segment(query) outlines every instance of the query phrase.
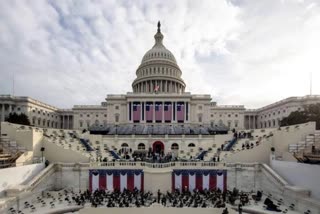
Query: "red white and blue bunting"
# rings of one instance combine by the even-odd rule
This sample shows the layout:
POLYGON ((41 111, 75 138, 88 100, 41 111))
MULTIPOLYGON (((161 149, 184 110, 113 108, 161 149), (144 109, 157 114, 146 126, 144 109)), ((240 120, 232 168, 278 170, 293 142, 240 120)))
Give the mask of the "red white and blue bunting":
POLYGON ((182 190, 186 190, 192 191, 196 189, 200 191, 207 189, 208 190, 219 189, 222 191, 226 191, 227 187, 227 170, 173 170, 172 175, 172 192, 176 189, 182 190))
POLYGON ((117 190, 124 191, 122 190, 127 189, 131 191, 135 188, 139 190, 143 190, 144 188, 144 175, 143 170, 127 170, 123 169, 119 170, 118 169, 116 170, 89 170, 89 189, 90 191, 101 190, 108 190, 112 191, 117 190))

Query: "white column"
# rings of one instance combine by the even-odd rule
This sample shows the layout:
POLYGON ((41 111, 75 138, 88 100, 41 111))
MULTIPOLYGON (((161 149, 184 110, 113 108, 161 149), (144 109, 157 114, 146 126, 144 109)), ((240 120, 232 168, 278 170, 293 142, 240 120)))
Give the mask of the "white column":
POLYGON ((153 102, 153 123, 155 123, 155 102, 153 102))
POLYGON ((146 102, 144 102, 144 120, 146 123, 146 102))
POLYGON ((175 102, 175 120, 173 121, 177 122, 177 102, 175 102))
POLYGON ((131 102, 131 110, 130 108, 131 114, 131 120, 133 123, 133 102, 131 102))
POLYGON ((149 92, 152 93, 153 91, 153 87, 154 89, 152 80, 148 82, 150 83, 149 92))
POLYGON ((173 119, 173 117, 175 109, 174 107, 173 109, 173 106, 175 102, 171 102, 171 107, 172 111, 171 116, 171 122, 175 121, 173 119))
POLYGON ((164 123, 164 102, 162 102, 162 123, 164 123))
POLYGON ((186 122, 186 102, 184 102, 184 122, 186 122))
POLYGON ((1 121, 4 121, 5 117, 4 116, 4 104, 2 104, 1 111, 1 121))
MULTIPOLYGON (((140 123, 142 120, 142 114, 144 111, 142 108, 142 103, 144 102, 140 102, 140 123)), ((144 117, 143 116, 143 118, 144 118, 144 117)))
POLYGON ((127 121, 130 121, 129 114, 130 114, 129 101, 127 104, 127 121))

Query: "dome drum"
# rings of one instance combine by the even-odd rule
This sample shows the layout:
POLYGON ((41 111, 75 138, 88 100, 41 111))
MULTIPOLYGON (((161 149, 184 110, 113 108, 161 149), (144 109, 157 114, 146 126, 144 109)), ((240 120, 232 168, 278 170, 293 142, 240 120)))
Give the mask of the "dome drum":
POLYGON ((164 79, 160 78, 158 79, 152 79, 135 82, 132 87, 133 87, 133 92, 136 93, 152 93, 156 92, 161 93, 183 93, 185 90, 185 85, 183 81, 178 81, 170 79, 164 79))

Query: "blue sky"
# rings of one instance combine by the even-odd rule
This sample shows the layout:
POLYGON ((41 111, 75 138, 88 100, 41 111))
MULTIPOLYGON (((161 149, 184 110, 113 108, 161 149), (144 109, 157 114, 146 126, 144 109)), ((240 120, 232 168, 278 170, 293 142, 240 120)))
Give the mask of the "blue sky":
POLYGON ((249 108, 260 107, 290 96, 302 96, 309 93, 309 78, 311 71, 313 78, 313 94, 320 94, 320 84, 316 84, 320 78, 320 1, 286 0, 256 0, 164 1, 139 1, 57 0, 53 1, 11 0, 2 0, 0 6, 0 94, 11 94, 13 74, 15 78, 15 95, 31 97, 62 108, 69 108, 77 104, 98 104, 103 101, 107 94, 117 94, 131 91, 131 84, 135 77, 135 71, 139 65, 143 56, 153 45, 157 21, 161 20, 165 46, 174 54, 183 73, 182 77, 187 85, 187 91, 199 94, 211 94, 214 101, 220 104, 242 104, 249 108))

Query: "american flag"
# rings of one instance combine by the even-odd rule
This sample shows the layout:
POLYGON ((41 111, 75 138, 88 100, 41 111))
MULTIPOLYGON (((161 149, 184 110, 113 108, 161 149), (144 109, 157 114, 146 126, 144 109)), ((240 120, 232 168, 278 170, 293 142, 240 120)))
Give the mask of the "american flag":
POLYGON ((172 175, 172 190, 178 189, 182 190, 187 189, 190 191, 197 189, 201 191, 205 189, 210 190, 215 189, 219 189, 222 191, 226 191, 227 187, 227 171, 225 170, 200 170, 194 169, 196 170, 190 169, 192 170, 173 170, 172 175))
POLYGON ((171 121, 172 117, 172 104, 171 102, 167 102, 166 104, 165 102, 164 111, 164 120, 167 121, 171 121))
POLYGON ((116 170, 118 169, 112 170, 95 170, 91 169, 93 170, 89 170, 89 190, 92 191, 99 190, 108 190, 112 191, 117 190, 124 191, 122 190, 127 189, 131 191, 135 188, 139 190, 144 190, 144 174, 143 170, 116 170))
POLYGON ((133 121, 140 121, 141 110, 141 106, 140 103, 134 103, 133 106, 133 121))
POLYGON ((154 89, 155 92, 158 92, 159 88, 159 85, 156 85, 154 89))
POLYGON ((147 103, 146 106, 146 121, 153 121, 153 103, 147 103))
POLYGON ((158 121, 162 121, 162 103, 156 103, 155 110, 155 120, 158 121))
POLYGON ((178 123, 180 121, 181 123, 181 121, 183 122, 184 121, 184 117, 185 111, 184 103, 178 102, 177 105, 177 119, 178 123))

